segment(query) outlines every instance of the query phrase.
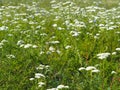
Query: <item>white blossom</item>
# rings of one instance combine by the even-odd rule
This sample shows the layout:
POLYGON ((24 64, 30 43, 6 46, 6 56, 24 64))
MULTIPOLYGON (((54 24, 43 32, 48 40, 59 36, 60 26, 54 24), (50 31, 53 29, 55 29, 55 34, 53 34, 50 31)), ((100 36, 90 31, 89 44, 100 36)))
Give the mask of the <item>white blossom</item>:
POLYGON ((56 27, 57 27, 57 24, 54 24, 51 26, 56 27))
POLYGON ((112 71, 111 74, 117 74, 117 72, 116 71, 112 71))
POLYGON ((33 45, 32 48, 37 48, 38 46, 37 45, 33 45))
POLYGON ((85 67, 81 67, 80 69, 79 67, 79 71, 87 69, 85 67))
POLYGON ((0 31, 8 30, 8 27, 6 26, 1 26, 0 29, 0 31))
POLYGON ((101 71, 97 69, 90 71, 93 73, 97 73, 101 71))
POLYGON ((35 78, 40 78, 45 77, 43 74, 39 73, 35 73, 35 78))
POLYGON ((35 79, 36 78, 30 78, 29 80, 31 81, 35 79))
POLYGON ((32 47, 32 44, 26 44, 25 43, 24 48, 28 48, 32 47))
POLYGON ((43 82, 39 82, 38 85, 38 87, 41 87, 45 85, 45 83, 43 82))
POLYGON ((58 84, 57 89, 69 88, 69 86, 59 85, 58 84))
POLYGON ((120 51, 120 48, 116 48, 116 51, 120 51))
POLYGON ((116 55, 117 52, 112 52, 112 55, 116 55))
POLYGON ((15 56, 11 54, 10 55, 6 55, 6 57, 10 59, 15 58, 15 56))
POLYGON ((96 67, 92 66, 90 66, 86 67, 86 69, 87 71, 92 70, 96 70, 96 67))
POLYGON ((17 45, 25 44, 24 43, 24 41, 23 40, 19 40, 17 43, 17 45))
POLYGON ((56 88, 52 88, 50 89, 46 89, 49 90, 59 90, 56 88))
POLYGON ((72 46, 68 45, 64 48, 67 49, 72 48, 70 47, 72 46))
POLYGON ((55 48, 51 46, 49 47, 49 51, 54 52, 55 52, 55 48))
POLYGON ((74 37, 79 36, 80 32, 76 31, 72 31, 69 33, 73 35, 71 36, 76 36, 74 37))
POLYGON ((61 42, 58 41, 51 41, 47 43, 53 44, 57 44, 61 42))
POLYGON ((9 41, 4 39, 0 42, 3 43, 5 43, 9 41))
POLYGON ((101 59, 105 59, 111 54, 109 53, 99 53, 101 54, 97 54, 98 58, 101 59))

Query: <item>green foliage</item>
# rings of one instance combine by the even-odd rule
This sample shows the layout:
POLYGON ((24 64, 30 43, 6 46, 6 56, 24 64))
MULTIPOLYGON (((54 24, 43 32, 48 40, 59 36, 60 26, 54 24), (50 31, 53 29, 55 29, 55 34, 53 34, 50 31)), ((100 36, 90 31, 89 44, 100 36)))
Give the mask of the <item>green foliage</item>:
POLYGON ((72 0, 68 1, 62 0, 0 0, 0 21, 1 19, 0 28, 0 90, 44 90, 56 88, 56 90, 119 90, 120 76, 120 40, 120 4, 119 0, 114 0, 114 2, 111 0, 94 0, 72 0))

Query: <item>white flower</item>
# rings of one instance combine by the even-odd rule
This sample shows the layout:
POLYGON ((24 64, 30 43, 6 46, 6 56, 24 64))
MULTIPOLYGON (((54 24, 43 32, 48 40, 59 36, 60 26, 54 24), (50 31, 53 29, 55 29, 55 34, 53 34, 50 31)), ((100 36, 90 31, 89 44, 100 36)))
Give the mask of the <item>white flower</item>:
POLYGON ((40 54, 41 55, 45 53, 44 51, 41 51, 40 54))
POLYGON ((56 51, 59 55, 61 52, 60 50, 56 50, 56 51))
POLYGON ((48 69, 48 68, 51 66, 47 65, 44 67, 48 69))
POLYGON ((0 42, 3 43, 5 43, 9 41, 4 39, 0 42))
POLYGON ((30 78, 29 80, 31 81, 35 79, 36 78, 30 78))
POLYGON ((55 48, 51 46, 50 45, 49 49, 51 52, 55 52, 55 48))
POLYGON ((50 89, 46 89, 49 90, 59 90, 56 88, 52 88, 50 89))
POLYGON ((56 29, 61 30, 65 28, 63 28, 59 27, 56 29))
POLYGON ((111 53, 99 53, 101 54, 97 54, 97 55, 99 59, 103 59, 107 58, 110 54, 111 53))
POLYGON ((117 74, 117 72, 113 71, 112 70, 111 74, 117 74))
POLYGON ((32 47, 32 44, 28 44, 24 45, 24 48, 28 48, 32 47))
POLYGON ((90 66, 86 67, 87 72, 88 71, 91 70, 95 70, 97 69, 93 66, 90 66))
POLYGON ((10 37, 14 35, 12 34, 8 34, 9 37, 10 35, 10 37))
POLYGON ((56 2, 56 0, 51 0, 50 4, 51 3, 52 4, 56 2))
POLYGON ((5 44, 1 43, 0 42, 0 46, 3 46, 5 44))
POLYGON ((30 20, 29 24, 35 24, 35 22, 31 21, 30 20))
POLYGON ((15 58, 15 56, 11 54, 9 55, 5 55, 8 56, 6 57, 10 59, 15 58))
POLYGON ((56 27, 57 27, 57 24, 54 24, 51 26, 56 27))
POLYGON ((0 48, 3 48, 3 45, 2 47, 3 43, 0 43, 0 48))
POLYGON ((39 82, 38 85, 38 87, 41 87, 46 84, 43 82, 39 82))
POLYGON ((74 37, 79 36, 80 32, 74 31, 72 31, 69 33, 73 35, 71 36, 76 36, 74 37))
POLYGON ((0 29, 0 31, 7 30, 8 30, 8 27, 6 26, 1 26, 0 29))
POLYGON ((97 73, 101 71, 97 69, 96 69, 94 70, 93 70, 90 72, 97 73))
POLYGON ((87 69, 83 67, 82 67, 78 69, 80 70, 79 71, 87 69))
POLYGON ((37 48, 38 46, 37 45, 33 45, 32 48, 37 48))
POLYGON ((68 45, 64 48, 67 49, 72 48, 70 47, 72 46, 68 45))
POLYGON ((35 73, 35 78, 38 78, 45 77, 43 74, 39 73, 35 73))
POLYGON ((115 33, 120 34, 120 32, 118 31, 115 33))
POLYGON ((120 51, 120 48, 116 48, 116 51, 120 51))
POLYGON ((19 40, 17 43, 17 45, 21 45, 25 43, 24 42, 23 40, 19 40))
POLYGON ((58 84, 57 89, 69 88, 69 86, 59 85, 58 84))
POLYGON ((49 43, 53 44, 57 44, 61 42, 57 41, 50 41, 49 43))
POLYGON ((51 66, 47 65, 46 66, 41 64, 37 67, 35 68, 38 70, 39 70, 47 69, 51 66))
POLYGON ((47 34, 46 33, 42 33, 39 35, 43 36, 47 36, 47 34))
POLYGON ((21 44, 20 47, 24 47, 24 44, 21 44))
POLYGON ((95 35, 94 38, 96 39, 100 38, 99 37, 95 35))
POLYGON ((116 52, 112 52, 112 55, 116 55, 116 52))
POLYGON ((46 66, 41 64, 35 69, 39 70, 37 69, 43 70, 45 67, 46 66))

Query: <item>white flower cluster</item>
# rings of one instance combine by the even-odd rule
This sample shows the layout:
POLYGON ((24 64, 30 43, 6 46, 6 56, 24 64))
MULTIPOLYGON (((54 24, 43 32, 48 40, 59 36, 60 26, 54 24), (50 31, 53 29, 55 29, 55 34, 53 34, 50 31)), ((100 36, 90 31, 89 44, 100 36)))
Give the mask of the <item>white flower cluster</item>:
POLYGON ((68 45, 64 48, 67 49, 72 48, 70 47, 72 46, 68 45))
POLYGON ((46 78, 44 77, 46 76, 41 73, 35 73, 35 78, 39 79, 40 78, 46 78))
POLYGON ((50 42, 46 42, 46 44, 59 44, 61 42, 57 41, 48 41, 50 42))
POLYGON ((69 86, 67 86, 60 84, 62 85, 58 85, 57 88, 46 89, 49 90, 60 90, 65 89, 69 89, 69 86))
POLYGON ((12 54, 8 55, 5 56, 10 59, 14 59, 16 57, 12 54))
POLYGON ((19 47, 30 48, 37 48, 38 46, 37 45, 27 44, 23 44, 19 47))
POLYGON ((18 46, 25 48, 37 48, 38 46, 37 45, 29 44, 24 44, 24 41, 23 40, 19 40, 17 43, 18 46))
POLYGON ((35 68, 38 70, 48 69, 50 66, 48 65, 43 65, 41 64, 37 67, 35 68))
POLYGON ((101 59, 105 59, 111 54, 109 53, 99 53, 101 54, 97 54, 98 58, 101 59))
POLYGON ((97 73, 101 71, 95 68, 97 67, 91 66, 90 66, 86 67, 87 68, 83 67, 79 68, 79 71, 86 70, 87 71, 91 71, 93 73, 97 73))
POLYGON ((4 44, 8 42, 7 40, 3 39, 0 43, 0 48, 2 48, 4 44))
POLYGON ((45 83, 43 82, 39 82, 38 85, 38 87, 41 87, 45 85, 45 83))
MULTIPOLYGON (((38 83, 38 87, 40 88, 46 85, 45 80, 46 76, 42 73, 36 73, 35 72, 35 76, 29 79, 31 81, 36 80, 40 81, 38 83)), ((48 67, 50 66, 41 64, 37 67, 36 66, 36 70, 38 70, 40 72, 42 69, 42 71, 50 68, 48 67)))
POLYGON ((120 51, 120 48, 116 48, 116 51, 120 51))
POLYGON ((0 29, 0 31, 8 30, 8 27, 6 26, 1 26, 0 29))
POLYGON ((78 35, 82 32, 75 31, 71 31, 70 34, 75 37, 78 36, 80 36, 78 35))
POLYGON ((112 71, 111 74, 117 74, 117 72, 116 71, 112 71))
POLYGON ((55 48, 56 47, 50 46, 47 52, 46 53, 46 54, 50 54, 56 52, 58 54, 62 53, 61 52, 60 50, 55 48))

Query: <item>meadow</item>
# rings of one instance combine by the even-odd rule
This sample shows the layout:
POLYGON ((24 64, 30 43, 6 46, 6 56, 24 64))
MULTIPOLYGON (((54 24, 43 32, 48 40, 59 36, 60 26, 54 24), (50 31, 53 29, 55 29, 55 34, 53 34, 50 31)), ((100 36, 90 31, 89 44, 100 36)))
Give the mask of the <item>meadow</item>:
POLYGON ((67 0, 7 0, 0 0, 0 90, 120 90, 120 1, 118 0, 67 0))

